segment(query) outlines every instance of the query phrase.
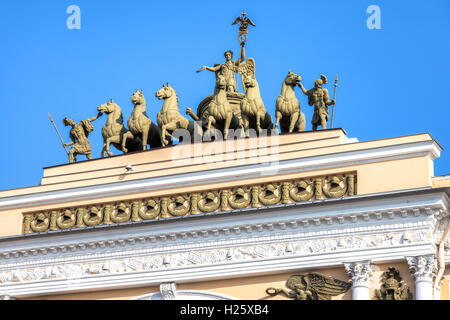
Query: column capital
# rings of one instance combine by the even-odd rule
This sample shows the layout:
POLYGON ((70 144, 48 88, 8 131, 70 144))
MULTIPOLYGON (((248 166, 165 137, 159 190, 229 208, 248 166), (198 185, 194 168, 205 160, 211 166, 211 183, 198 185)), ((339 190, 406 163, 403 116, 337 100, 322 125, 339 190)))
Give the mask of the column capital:
POLYGON ((414 257, 406 257, 412 277, 418 282, 423 281, 432 282, 437 272, 437 262, 433 253, 429 255, 420 256, 414 257))
POLYGON ((175 300, 176 297, 177 287, 176 283, 172 282, 167 282, 169 283, 161 283, 160 286, 160 293, 163 301, 164 300, 175 300))
POLYGON ((365 287, 369 287, 370 278, 372 273, 372 266, 370 261, 358 261, 360 262, 344 263, 345 270, 351 278, 351 280, 353 287, 357 287, 361 286, 365 287))

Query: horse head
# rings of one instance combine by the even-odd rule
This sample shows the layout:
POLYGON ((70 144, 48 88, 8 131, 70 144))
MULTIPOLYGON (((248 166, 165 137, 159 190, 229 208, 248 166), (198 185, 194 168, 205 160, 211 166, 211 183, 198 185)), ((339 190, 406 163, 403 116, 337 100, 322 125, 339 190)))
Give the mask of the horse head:
POLYGON ((256 87, 256 79, 255 79, 250 75, 248 75, 244 77, 243 81, 246 87, 248 88, 252 87, 256 87))
POLYGON ((99 112, 109 114, 115 111, 117 106, 113 101, 112 98, 111 100, 99 106, 98 107, 97 109, 99 112))
POLYGON ((137 91, 136 89, 133 95, 132 94, 131 100, 134 105, 141 104, 145 104, 145 99, 143 95, 143 90, 137 91))
POLYGON ((294 86, 298 85, 301 81, 302 80, 301 76, 296 73, 292 73, 289 69, 289 72, 287 76, 284 81, 286 85, 290 86, 294 86))
POLYGON ((225 90, 227 85, 226 78, 222 75, 218 73, 216 76, 216 89, 220 91, 221 90, 225 90))
POLYGON ((175 94, 175 90, 167 83, 165 84, 163 84, 162 88, 154 94, 160 100, 169 98, 175 94))

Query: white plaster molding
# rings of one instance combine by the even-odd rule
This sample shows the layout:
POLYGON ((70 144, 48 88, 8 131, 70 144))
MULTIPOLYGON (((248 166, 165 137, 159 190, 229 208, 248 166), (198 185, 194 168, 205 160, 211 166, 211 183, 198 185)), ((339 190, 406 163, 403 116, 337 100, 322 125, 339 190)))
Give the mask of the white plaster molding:
POLYGON ((369 288, 370 279, 372 272, 372 267, 369 261, 360 261, 362 262, 344 263, 345 270, 351 278, 351 280, 353 287, 365 287, 369 288))
MULTIPOLYGON (((221 294, 204 291, 192 290, 177 290, 175 298, 172 300, 239 300, 233 297, 221 294)), ((165 300, 160 292, 155 292, 149 294, 143 295, 130 300, 165 300)))
POLYGON ((111 246, 105 247, 96 253, 87 251, 86 246, 76 254, 78 246, 68 245, 69 248, 74 246, 73 250, 67 250, 62 253, 50 253, 52 247, 35 248, 28 251, 35 253, 25 257, 22 252, 23 257, 14 258, 10 256, 0 264, 0 271, 15 268, 29 268, 54 264, 69 263, 77 263, 85 261, 93 261, 101 259, 124 259, 139 256, 155 254, 164 255, 180 252, 207 250, 214 250, 220 248, 228 248, 234 246, 256 246, 274 242, 287 241, 287 246, 301 245, 304 254, 311 253, 324 249, 335 250, 357 247, 385 247, 395 245, 414 243, 433 243, 430 231, 424 223, 405 223, 388 226, 384 225, 378 226, 369 226, 329 231, 285 233, 281 234, 275 233, 253 237, 245 236, 238 239, 234 237, 230 239, 217 239, 206 241, 166 244, 162 246, 152 246, 144 245, 137 247, 136 241, 131 245, 120 247, 115 251, 111 251, 111 246))
POLYGON ((432 180, 438 181, 441 180, 445 180, 450 179, 450 175, 445 175, 443 176, 436 176, 432 177, 432 180))
POLYGON ((410 271, 414 279, 418 282, 424 281, 428 282, 432 282, 437 272, 437 262, 434 254, 429 255, 411 257, 407 257, 407 261, 409 266, 410 271))
POLYGON ((216 280, 289 272, 298 272, 302 270, 341 267, 344 261, 369 259, 374 263, 399 262, 403 260, 406 255, 410 256, 427 255, 436 250, 429 242, 425 244, 411 244, 387 248, 368 248, 307 255, 289 255, 251 260, 239 259, 222 263, 197 265, 171 268, 150 269, 145 271, 123 272, 102 273, 68 279, 64 278, 45 279, 38 281, 10 282, 0 284, 0 292, 19 298, 50 294, 60 294, 70 292, 81 292, 158 285, 163 282, 172 282, 181 283, 216 280))
POLYGON ((372 271, 372 267, 369 261, 359 261, 361 262, 344 263, 345 269, 351 278, 352 286, 352 300, 370 300, 370 279, 372 271))
POLYGON ((163 300, 175 300, 177 295, 177 287, 176 283, 172 282, 167 282, 169 283, 162 283, 160 286, 160 294, 163 300))
POLYGON ((433 300, 433 279, 436 275, 437 271, 437 262, 434 254, 428 254, 430 255, 408 256, 406 258, 409 265, 410 272, 415 279, 416 295, 416 300, 433 300))
POLYGON ((207 183, 216 183, 234 180, 238 177, 244 179, 259 176, 269 176, 275 174, 288 174, 296 172, 335 168, 351 165, 363 164, 422 156, 428 156, 432 159, 439 157, 441 149, 435 141, 429 141, 410 143, 393 146, 337 153, 334 154, 279 161, 275 163, 265 163, 220 169, 195 172, 155 178, 139 179, 131 181, 111 183, 79 188, 75 188, 17 196, 0 198, 0 210, 59 203, 69 201, 73 201, 146 192, 163 188, 183 186, 187 183, 192 186, 207 183))
POLYGON ((256 261, 264 259, 292 256, 314 256, 318 254, 328 254, 375 249, 387 249, 398 247, 406 247, 428 244, 427 240, 414 243, 409 240, 405 242, 402 234, 377 234, 371 235, 310 240, 281 242, 268 242, 251 245, 244 245, 231 247, 227 246, 217 247, 213 245, 207 249, 203 248, 193 249, 187 251, 173 252, 167 251, 159 254, 143 255, 132 253, 125 258, 105 259, 96 260, 91 257, 78 262, 63 261, 59 263, 46 261, 44 265, 35 267, 24 265, 20 268, 9 265, 10 269, 3 265, 0 274, 0 289, 2 283, 9 283, 35 281, 47 279, 77 279, 95 274, 111 274, 157 270, 166 270, 184 267, 189 267, 246 261, 256 261))

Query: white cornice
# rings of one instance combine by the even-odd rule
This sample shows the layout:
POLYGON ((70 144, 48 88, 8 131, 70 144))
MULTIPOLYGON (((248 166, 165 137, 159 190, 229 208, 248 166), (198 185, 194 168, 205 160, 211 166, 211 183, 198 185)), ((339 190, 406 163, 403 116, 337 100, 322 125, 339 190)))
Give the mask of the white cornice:
POLYGON ((346 166, 423 156, 428 156, 432 159, 439 157, 441 149, 435 141, 427 141, 403 144, 395 146, 382 147, 355 151, 342 152, 328 155, 308 157, 271 163, 266 163, 203 171, 176 175, 97 185, 93 186, 37 193, 26 195, 0 198, 0 210, 59 203, 73 201, 145 192, 158 189, 179 187, 188 184, 192 186, 208 183, 215 183, 257 177, 286 174, 297 172, 335 168, 346 166))
POLYGON ((158 285, 164 282, 175 282, 179 283, 214 280, 236 278, 250 276, 302 270, 312 268, 316 269, 325 268, 342 267, 345 261, 357 261, 363 259, 368 259, 375 263, 396 262, 403 261, 406 256, 414 256, 425 255, 434 253, 435 249, 433 245, 426 243, 422 244, 404 245, 387 248, 367 248, 335 252, 306 255, 283 256, 249 261, 242 260, 232 261, 227 263, 207 264, 196 266, 157 269, 153 269, 146 271, 122 272, 90 275, 79 278, 47 279, 37 281, 19 282, 9 282, 0 285, 0 293, 19 298, 39 295, 102 290, 158 285))

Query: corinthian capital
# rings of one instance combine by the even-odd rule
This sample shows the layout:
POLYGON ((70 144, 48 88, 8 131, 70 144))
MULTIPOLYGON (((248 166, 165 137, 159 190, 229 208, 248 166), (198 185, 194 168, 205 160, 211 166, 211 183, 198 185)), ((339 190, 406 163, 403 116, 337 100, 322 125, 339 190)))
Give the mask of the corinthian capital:
POLYGON ((344 262, 345 269, 351 278, 351 281, 354 287, 361 286, 369 287, 370 278, 372 271, 372 267, 370 263, 370 261, 361 261, 363 262, 345 263, 344 262))
POLYGON ((424 255, 426 256, 408 257, 406 258, 409 266, 409 269, 416 281, 432 281, 437 272, 437 263, 434 255, 424 255))

